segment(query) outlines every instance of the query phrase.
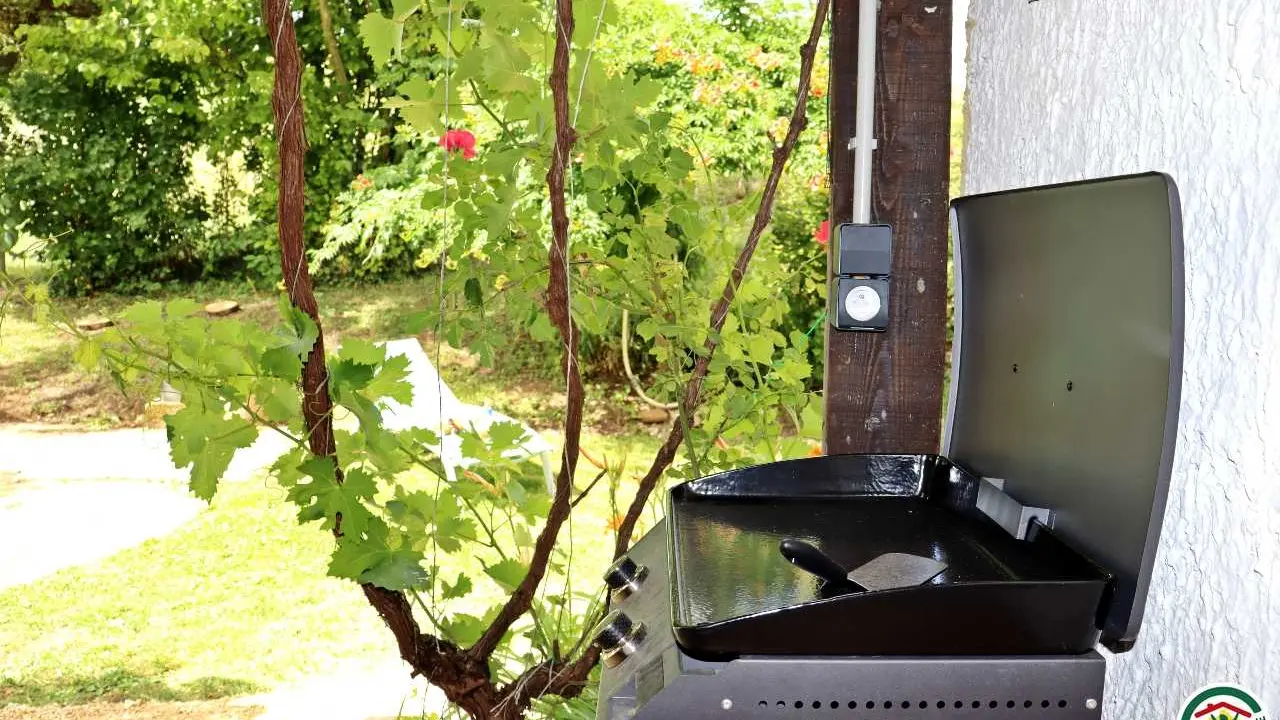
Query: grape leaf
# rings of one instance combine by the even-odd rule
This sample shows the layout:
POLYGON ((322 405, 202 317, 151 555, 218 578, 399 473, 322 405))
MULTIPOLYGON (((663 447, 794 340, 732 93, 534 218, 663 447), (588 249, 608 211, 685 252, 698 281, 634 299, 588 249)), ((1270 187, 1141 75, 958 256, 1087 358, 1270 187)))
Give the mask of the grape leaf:
POLYGON ((189 483, 192 491, 199 499, 212 500, 219 480, 225 472, 237 450, 251 445, 257 437, 258 429, 240 417, 224 417, 220 407, 207 412, 200 404, 193 403, 177 413, 166 416, 165 421, 172 462, 179 468, 191 466, 189 483))
POLYGON ((456 582, 451 584, 446 581, 442 583, 443 587, 443 597, 446 599, 454 599, 464 597, 472 591, 473 587, 471 580, 464 574, 460 573, 456 582))
POLYGON ((420 6, 420 0, 392 0, 393 11, 393 15, 396 21, 403 22, 418 10, 420 6))
POLYGON ((348 360, 354 363, 375 366, 384 360, 386 353, 385 347, 379 346, 371 342, 354 338, 344 339, 338 353, 339 359, 348 360))
POLYGON ((502 421, 492 424, 487 430, 489 444, 492 452, 502 452, 519 447, 525 436, 525 428, 517 422, 502 421))
POLYGON ((514 591, 529 570, 523 564, 513 559, 508 559, 485 567, 485 573, 508 592, 514 591))
POLYGON ((459 614, 444 622, 443 630, 449 639, 461 646, 469 646, 479 640, 485 628, 485 622, 479 618, 466 614, 459 614))
POLYGON ((292 384, 277 378, 264 378, 258 382, 253 391, 253 397, 259 412, 266 420, 275 423, 286 422, 299 414, 301 410, 301 395, 297 388, 292 384))
POLYGON ((304 357, 309 354, 319 336, 319 331, 311 318, 290 303, 286 297, 282 297, 279 306, 281 315, 285 322, 276 332, 275 344, 260 354, 259 363, 265 371, 275 376, 295 382, 300 378, 304 357))
POLYGON ((422 587, 428 577, 421 566, 421 556, 405 547, 390 548, 388 527, 380 520, 374 517, 362 532, 346 531, 340 539, 330 560, 329 575, 372 584, 392 590, 422 587))
POLYGON ((384 398, 389 398, 405 405, 411 404, 413 396, 413 387, 408 380, 410 362, 408 357, 403 355, 397 355, 386 359, 373 378, 364 389, 363 393, 369 398, 376 400, 384 398))
POLYGON ((348 359, 341 359, 337 361, 329 363, 331 393, 339 402, 343 402, 350 395, 368 385, 374 376, 374 366, 355 362, 348 359))
POLYGON ((364 505, 364 501, 371 501, 377 490, 373 477, 361 468, 353 468, 346 472, 343 483, 337 483, 335 467, 331 459, 312 456, 298 466, 300 471, 311 478, 310 482, 294 484, 287 494, 289 500, 299 506, 298 520, 303 523, 325 518, 325 527, 333 527, 337 516, 342 515, 344 532, 359 534, 365 531, 372 515, 364 505))
POLYGON ((75 359, 84 370, 91 371, 95 369, 102 356, 101 346, 94 339, 85 339, 76 347, 75 354, 75 359))
POLYGON ((390 590, 402 590, 421 587, 427 582, 427 575, 420 564, 420 558, 414 553, 401 549, 377 557, 377 564, 360 574, 358 580, 362 583, 368 583, 390 590))
POLYGON ((433 542, 442 550, 449 553, 458 552, 462 547, 461 540, 473 540, 477 537, 474 523, 468 518, 461 517, 458 499, 451 492, 440 492, 438 499, 430 493, 417 491, 405 495, 403 499, 408 509, 422 520, 433 542))
POLYGON ((359 33, 376 65, 380 66, 388 63, 393 53, 399 55, 403 28, 403 24, 384 16, 376 10, 366 15, 359 23, 359 33))

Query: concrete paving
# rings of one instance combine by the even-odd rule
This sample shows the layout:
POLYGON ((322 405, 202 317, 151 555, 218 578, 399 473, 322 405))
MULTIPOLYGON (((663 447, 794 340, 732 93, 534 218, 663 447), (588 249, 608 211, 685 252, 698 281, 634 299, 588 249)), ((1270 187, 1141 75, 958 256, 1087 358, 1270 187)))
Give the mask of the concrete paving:
POLYGON ((172 531, 194 517, 205 506, 177 482, 159 482, 78 480, 74 481, 40 481, 23 483, 0 498, 0 589, 27 583, 64 568, 94 562, 149 539, 172 531))
POLYGON ((428 686, 422 679, 411 679, 409 667, 395 658, 377 665, 352 664, 310 679, 300 684, 234 700, 235 706, 260 707, 265 711, 254 720, 380 720, 394 718, 430 718, 444 712, 446 702, 442 692, 428 686))
MULTIPOLYGON (((172 467, 163 430, 131 429, 100 432, 65 433, 26 427, 0 429, 0 589, 26 583, 64 568, 94 562, 146 540, 172 532, 207 507, 186 489, 187 471, 172 467)), ((225 479, 233 482, 247 480, 272 462, 288 447, 284 438, 271 434, 261 436, 256 444, 238 453, 225 479)))
MULTIPOLYGON (((43 429, 38 426, 0 427, 0 476, 8 475, 19 480, 66 480, 115 478, 134 480, 187 480, 187 471, 175 468, 171 462, 164 430, 135 428, 97 432, 65 432, 43 429)), ((289 447, 288 441, 275 432, 264 431, 252 446, 237 453, 225 478, 231 481, 245 480, 270 464, 289 447)))

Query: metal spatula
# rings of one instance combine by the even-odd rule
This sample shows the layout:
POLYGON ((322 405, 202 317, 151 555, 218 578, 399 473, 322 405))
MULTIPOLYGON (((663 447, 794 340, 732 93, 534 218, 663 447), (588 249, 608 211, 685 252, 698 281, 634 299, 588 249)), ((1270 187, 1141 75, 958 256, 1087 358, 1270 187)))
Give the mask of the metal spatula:
POLYGON ((779 551, 790 563, 824 580, 824 592, 837 594, 872 591, 915 586, 928 582, 946 569, 947 565, 931 558, 903 553, 885 553, 850 572, 812 544, 791 538, 780 541, 779 551))
POLYGON ((917 586, 928 582, 941 573, 947 568, 947 564, 927 557, 903 553, 885 553, 848 573, 847 579, 871 591, 917 586))

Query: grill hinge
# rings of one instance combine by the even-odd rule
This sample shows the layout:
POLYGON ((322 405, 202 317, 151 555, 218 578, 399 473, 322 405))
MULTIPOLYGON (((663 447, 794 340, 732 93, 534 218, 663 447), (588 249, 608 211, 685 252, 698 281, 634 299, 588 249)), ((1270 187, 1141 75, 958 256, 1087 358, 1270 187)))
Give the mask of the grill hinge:
POLYGON ((1004 492, 1004 479, 982 478, 979 484, 976 507, 1017 539, 1025 540, 1033 518, 1050 529, 1053 525, 1054 514, 1052 509, 1028 506, 1023 504, 1004 492))

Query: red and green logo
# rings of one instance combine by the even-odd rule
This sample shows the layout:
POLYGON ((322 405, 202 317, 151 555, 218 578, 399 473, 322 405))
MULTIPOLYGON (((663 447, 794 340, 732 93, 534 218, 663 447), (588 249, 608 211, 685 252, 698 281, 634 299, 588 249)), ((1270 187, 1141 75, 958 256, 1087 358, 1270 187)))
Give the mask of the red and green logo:
POLYGON ((1230 684, 1219 684, 1206 687, 1188 699, 1184 705, 1180 720, 1266 720, 1261 703, 1249 692, 1238 686, 1230 684))

